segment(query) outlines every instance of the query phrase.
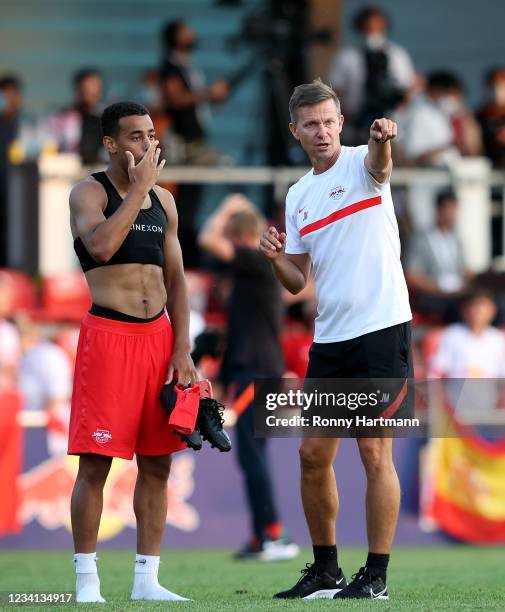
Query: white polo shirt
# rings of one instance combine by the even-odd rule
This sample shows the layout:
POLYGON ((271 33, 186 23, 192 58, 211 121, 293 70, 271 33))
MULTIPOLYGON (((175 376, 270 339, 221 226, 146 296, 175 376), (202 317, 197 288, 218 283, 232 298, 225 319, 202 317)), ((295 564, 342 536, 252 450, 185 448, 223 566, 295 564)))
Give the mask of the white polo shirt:
POLYGON ((364 160, 369 148, 364 145, 357 147, 342 146, 339 157, 333 166, 323 173, 315 175, 312 170, 290 188, 286 200, 286 226, 287 240, 285 252, 289 254, 309 253, 312 261, 318 304, 314 341, 320 343, 340 342, 411 320, 408 292, 400 260, 400 245, 398 228, 392 201, 389 180, 382 184, 376 181, 365 168, 364 160))

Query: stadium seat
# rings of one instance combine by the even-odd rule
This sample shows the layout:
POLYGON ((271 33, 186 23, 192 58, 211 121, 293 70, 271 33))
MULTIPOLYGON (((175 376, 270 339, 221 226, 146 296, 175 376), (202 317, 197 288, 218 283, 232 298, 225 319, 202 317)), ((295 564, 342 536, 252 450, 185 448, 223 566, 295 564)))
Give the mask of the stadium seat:
POLYGON ((35 285, 31 278, 25 273, 11 269, 1 268, 0 273, 2 280, 10 288, 11 294, 10 312, 9 317, 21 311, 33 311, 37 305, 37 293, 35 285))
POLYGON ((69 271, 49 277, 43 279, 42 285, 42 289, 40 318, 46 320, 78 322, 90 308, 91 304, 91 298, 84 275, 81 271, 69 271))

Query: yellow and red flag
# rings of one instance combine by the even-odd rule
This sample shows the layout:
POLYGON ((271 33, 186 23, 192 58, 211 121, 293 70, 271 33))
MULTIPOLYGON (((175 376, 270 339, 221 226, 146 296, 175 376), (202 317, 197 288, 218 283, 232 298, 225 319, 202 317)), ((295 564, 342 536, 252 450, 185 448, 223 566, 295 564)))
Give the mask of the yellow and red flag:
POLYGON ((450 422, 453 434, 461 436, 432 439, 430 443, 427 476, 430 485, 424 489, 430 492, 424 500, 423 514, 425 518, 453 537, 468 542, 478 544, 492 544, 505 543, 505 440, 489 441, 481 437, 475 429, 460 424, 448 411, 446 415, 450 422))

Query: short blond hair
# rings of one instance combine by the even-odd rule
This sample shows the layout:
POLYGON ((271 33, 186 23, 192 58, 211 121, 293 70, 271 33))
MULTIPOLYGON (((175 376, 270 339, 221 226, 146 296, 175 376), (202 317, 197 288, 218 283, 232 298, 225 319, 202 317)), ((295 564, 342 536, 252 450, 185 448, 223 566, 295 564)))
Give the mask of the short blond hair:
POLYGON ((237 240, 247 237, 254 238, 259 238, 264 230, 266 225, 264 217, 257 210, 248 210, 234 213, 229 219, 226 228, 229 238, 237 240))
POLYGON ((294 90, 289 102, 289 111, 292 124, 297 122, 297 110, 302 106, 309 106, 317 104, 328 99, 333 99, 335 103, 339 115, 341 111, 340 102, 334 90, 319 78, 309 83, 298 85, 294 90))

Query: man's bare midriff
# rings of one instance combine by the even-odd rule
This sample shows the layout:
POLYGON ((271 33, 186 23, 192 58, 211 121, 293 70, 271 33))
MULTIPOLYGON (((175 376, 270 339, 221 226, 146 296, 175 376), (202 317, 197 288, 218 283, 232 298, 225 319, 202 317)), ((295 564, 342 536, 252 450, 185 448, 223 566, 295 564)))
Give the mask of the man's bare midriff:
POLYGON ((92 269, 86 273, 86 276, 94 304, 140 318, 148 318, 156 315, 165 307, 167 298, 162 268, 151 264, 119 264, 92 269))

